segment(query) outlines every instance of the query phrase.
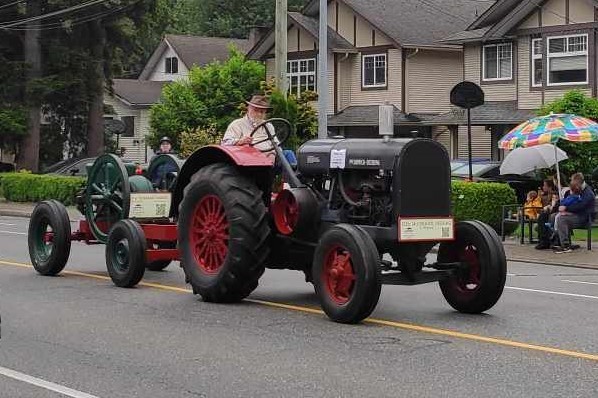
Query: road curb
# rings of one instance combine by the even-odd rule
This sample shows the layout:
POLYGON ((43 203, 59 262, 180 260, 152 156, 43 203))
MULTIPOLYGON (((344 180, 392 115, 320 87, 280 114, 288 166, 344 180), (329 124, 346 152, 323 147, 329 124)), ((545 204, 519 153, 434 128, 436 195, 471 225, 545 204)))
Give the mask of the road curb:
POLYGON ((32 215, 30 211, 18 210, 4 209, 0 209, 0 216, 6 216, 17 217, 28 218, 32 215))

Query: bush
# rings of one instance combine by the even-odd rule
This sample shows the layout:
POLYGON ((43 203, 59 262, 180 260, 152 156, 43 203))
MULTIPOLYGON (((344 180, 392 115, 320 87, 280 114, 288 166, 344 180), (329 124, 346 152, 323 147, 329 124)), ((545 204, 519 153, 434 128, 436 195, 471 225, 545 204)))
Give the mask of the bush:
POLYGON ((488 224, 497 231, 500 231, 502 216, 502 205, 517 204, 516 192, 507 184, 495 183, 477 183, 461 181, 452 181, 452 193, 453 215, 457 221, 472 220, 478 220, 488 224))
POLYGON ((218 132, 215 125, 203 128, 199 128, 181 133, 181 140, 180 157, 187 158, 195 151, 203 146, 214 144, 219 144, 222 138, 223 134, 218 132))
POLYGON ((6 173, 2 175, 0 182, 0 188, 5 198, 10 201, 19 202, 36 202, 49 199, 55 199, 66 205, 70 205, 74 204, 75 197, 81 188, 85 186, 85 179, 80 177, 74 177, 32 174, 27 172, 20 172, 16 173, 6 173))

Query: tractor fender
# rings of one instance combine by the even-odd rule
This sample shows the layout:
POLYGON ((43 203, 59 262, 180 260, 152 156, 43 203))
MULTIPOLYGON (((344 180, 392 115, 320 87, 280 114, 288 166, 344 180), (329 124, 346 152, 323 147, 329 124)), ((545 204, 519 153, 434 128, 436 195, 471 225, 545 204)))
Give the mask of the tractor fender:
POLYGON ((235 146, 209 145, 196 150, 184 163, 178 176, 173 198, 172 209, 175 215, 178 215, 178 208, 184 193, 184 189, 190 181, 192 176, 200 169, 205 166, 216 163, 224 163, 231 164, 239 168, 255 180, 259 188, 264 192, 268 189, 269 180, 266 178, 273 166, 273 160, 256 149, 249 146, 235 146))

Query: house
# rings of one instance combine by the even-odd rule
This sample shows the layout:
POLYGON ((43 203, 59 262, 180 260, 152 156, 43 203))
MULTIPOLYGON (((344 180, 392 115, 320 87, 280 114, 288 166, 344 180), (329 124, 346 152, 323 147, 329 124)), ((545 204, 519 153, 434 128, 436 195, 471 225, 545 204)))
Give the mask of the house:
MULTIPOLYGON (((458 39, 470 38, 472 26, 490 15, 485 21, 489 24, 496 12, 495 1, 471 0, 329 0, 328 5, 328 25, 329 131, 347 136, 371 136, 377 134, 378 105, 388 102, 395 106, 395 136, 417 136, 433 138, 443 143, 453 158, 467 157, 466 117, 463 111, 452 106, 449 100, 450 91, 454 85, 466 79, 475 80, 471 69, 475 67, 473 52, 458 39)), ((289 91, 294 93, 317 88, 318 28, 319 1, 313 0, 300 13, 288 12, 288 67, 289 91)), ((501 155, 494 144, 507 128, 524 120, 531 115, 531 109, 519 109, 516 98, 507 97, 492 85, 487 85, 487 104, 471 112, 475 120, 473 146, 473 157, 497 158, 501 155)), ((249 51, 248 57, 265 61, 268 76, 274 75, 274 33, 272 29, 249 51)), ((514 8, 505 6, 500 10, 514 8)))
POLYGON ((575 88, 581 90, 587 95, 596 96, 597 91, 596 48, 596 35, 598 31, 597 0, 498 0, 466 29, 442 40, 446 44, 462 44, 464 51, 464 77, 480 85, 485 92, 487 104, 474 117, 474 121, 488 129, 500 131, 502 122, 515 123, 526 117, 544 104, 560 97, 567 91, 575 88), (498 120, 486 120, 481 113, 490 106, 504 109, 498 120))
POLYGON ((126 158, 136 161, 145 162, 153 155, 153 148, 148 148, 144 140, 149 131, 149 115, 150 107, 159 100, 163 86, 175 80, 185 79, 193 66, 203 66, 216 60, 221 61, 228 59, 230 46, 234 45, 242 52, 248 51, 250 40, 238 39, 173 35, 166 35, 149 59, 138 79, 114 79, 112 86, 105 94, 104 102, 111 111, 105 115, 105 119, 119 119, 125 124, 125 131, 119 138, 119 145, 125 149, 126 158))

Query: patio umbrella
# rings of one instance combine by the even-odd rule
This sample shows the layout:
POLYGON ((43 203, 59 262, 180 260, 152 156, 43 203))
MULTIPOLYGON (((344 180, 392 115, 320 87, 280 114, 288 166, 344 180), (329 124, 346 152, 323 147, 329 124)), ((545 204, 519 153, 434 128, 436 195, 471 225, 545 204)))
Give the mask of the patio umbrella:
POLYGON ((500 174, 524 174, 533 170, 552 167, 557 163, 568 158, 566 152, 552 144, 542 144, 537 146, 522 148, 524 147, 517 148, 510 152, 505 158, 500 167, 500 174))
POLYGON ((561 183, 559 165, 557 160, 558 156, 556 144, 560 140, 564 140, 576 142, 585 142, 598 141, 598 124, 590 119, 571 114, 551 114, 549 115, 533 118, 515 127, 499 141, 498 147, 502 149, 510 149, 530 147, 550 143, 554 144, 554 153, 559 189, 559 195, 561 183))

